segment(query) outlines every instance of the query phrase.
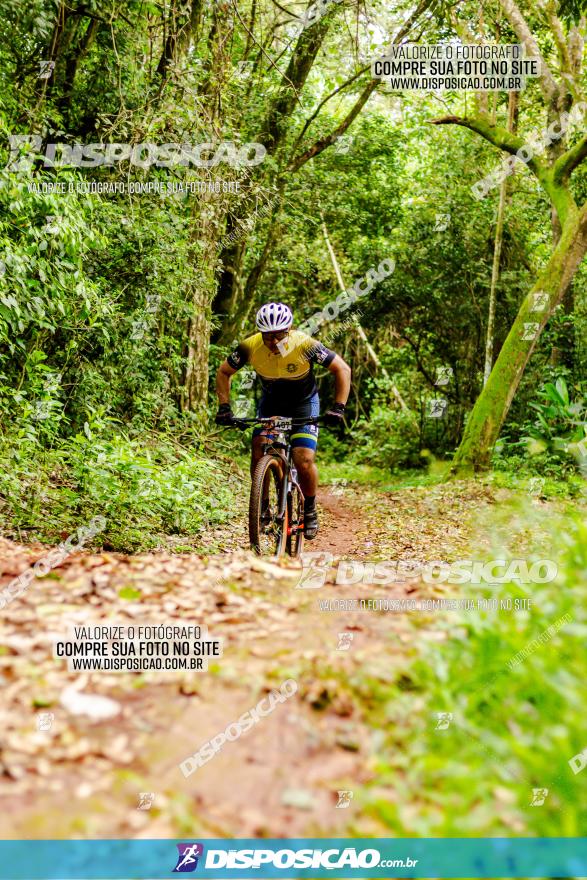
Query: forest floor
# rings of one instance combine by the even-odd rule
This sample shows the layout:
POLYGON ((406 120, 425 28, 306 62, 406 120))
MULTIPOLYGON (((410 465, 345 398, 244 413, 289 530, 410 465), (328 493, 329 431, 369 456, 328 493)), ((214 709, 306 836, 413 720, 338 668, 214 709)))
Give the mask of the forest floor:
MULTIPOLYGON (((477 553, 492 545, 486 526, 510 491, 473 480, 399 489, 349 484, 341 496, 321 490, 321 530, 308 549, 333 555, 322 589, 306 589, 299 563, 289 559, 280 565, 245 552, 245 525, 226 526, 210 535, 211 555, 152 553, 129 556, 110 552, 74 553, 43 579, 37 579, 2 611, 0 648, 1 720, 1 838, 134 837, 294 837, 386 833, 361 808, 360 789, 375 780, 378 733, 367 701, 361 701, 342 682, 357 673, 371 678, 401 676, 413 653, 414 637, 439 641, 447 636, 433 615, 365 610, 326 610, 321 603, 335 599, 440 595, 444 586, 419 582, 335 584, 335 564, 340 557, 357 563, 387 559, 448 560, 470 557, 473 535, 477 553), (69 673, 65 661, 52 658, 52 641, 74 625, 205 624, 211 636, 223 638, 223 655, 204 672, 69 673), (178 765, 285 680, 295 679, 297 692, 186 779, 178 765), (37 730, 40 712, 54 715, 49 729, 37 730), (105 707, 112 717, 100 720, 90 714, 105 707), (88 696, 107 697, 112 703, 93 705, 88 696), (353 792, 339 803, 339 791, 353 792)), ((42 545, 21 545, 0 538, 0 587, 47 553, 42 545)), ((503 527, 512 530, 511 516, 503 527)))

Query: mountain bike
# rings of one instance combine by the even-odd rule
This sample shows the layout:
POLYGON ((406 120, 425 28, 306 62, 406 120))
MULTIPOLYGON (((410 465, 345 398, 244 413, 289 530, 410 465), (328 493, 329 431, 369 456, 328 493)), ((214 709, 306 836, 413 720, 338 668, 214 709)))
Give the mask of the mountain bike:
POLYGON ((263 446, 263 454, 256 466, 252 479, 249 506, 249 537, 251 549, 259 555, 271 555, 279 557, 287 554, 293 557, 300 557, 303 547, 304 496, 298 482, 297 471, 293 462, 290 435, 295 428, 308 424, 318 424, 321 417, 296 419, 288 417, 270 417, 266 418, 234 419, 233 426, 243 429, 249 426, 264 425, 261 436, 267 439, 263 446))

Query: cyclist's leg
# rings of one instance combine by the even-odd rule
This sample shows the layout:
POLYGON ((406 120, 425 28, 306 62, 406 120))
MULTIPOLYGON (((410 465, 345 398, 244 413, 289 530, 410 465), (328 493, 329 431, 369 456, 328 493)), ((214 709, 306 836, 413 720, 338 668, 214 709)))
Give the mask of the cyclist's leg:
MULTIPOLYGON (((318 436, 318 426, 313 424, 306 424, 300 428, 296 428, 291 436, 292 456, 294 464, 298 472, 299 483, 304 495, 304 534, 309 541, 315 537, 318 529, 318 519, 315 504, 315 499, 318 482, 318 472, 315 462, 315 458, 318 436)), ((309 418, 318 416, 320 411, 319 397, 316 393, 302 413, 296 413, 296 418, 305 417, 309 418)))
MULTIPOLYGON (((318 473, 315 461, 315 448, 295 445, 292 450, 293 461, 298 473, 299 483, 305 498, 315 498, 318 484, 318 473)), ((308 439, 308 443, 313 442, 308 439)))

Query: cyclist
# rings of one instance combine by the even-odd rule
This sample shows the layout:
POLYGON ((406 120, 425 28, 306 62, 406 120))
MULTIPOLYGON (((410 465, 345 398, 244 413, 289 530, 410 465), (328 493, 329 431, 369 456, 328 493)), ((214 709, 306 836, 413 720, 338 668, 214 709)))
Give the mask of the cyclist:
MULTIPOLYGON (((330 425, 341 424, 350 390, 351 370, 342 358, 316 340, 299 330, 292 329, 293 315, 289 307, 281 303, 270 302, 260 308, 256 316, 257 333, 242 341, 221 365, 217 374, 216 387, 219 403, 216 424, 228 425, 236 421, 229 403, 231 376, 247 364, 255 371, 261 382, 262 394, 257 413, 258 417, 287 416, 295 419, 314 418, 320 414, 320 404, 313 369, 315 363, 321 364, 335 375, 335 402, 325 414, 325 422, 330 425)), ((318 529, 318 518, 315 503, 318 479, 318 474, 314 459, 317 446, 318 425, 306 424, 295 428, 291 436, 292 455, 304 497, 304 535, 309 541, 316 537, 318 529)), ((262 455, 262 427, 256 427, 253 433, 251 464, 251 475, 262 455)))

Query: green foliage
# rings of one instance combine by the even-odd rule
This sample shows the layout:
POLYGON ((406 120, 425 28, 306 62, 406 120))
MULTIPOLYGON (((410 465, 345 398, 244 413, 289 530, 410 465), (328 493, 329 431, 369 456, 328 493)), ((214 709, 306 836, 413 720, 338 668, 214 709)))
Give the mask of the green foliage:
POLYGON ((108 548, 127 552, 157 547, 173 548, 165 536, 186 536, 192 541, 192 547, 203 549, 201 538, 207 529, 236 515, 235 503, 243 477, 234 478, 234 467, 203 454, 196 443, 189 449, 162 435, 132 437, 116 430, 103 415, 96 414, 91 422, 85 422, 83 431, 43 452, 31 436, 5 440, 0 449, 4 470, 0 491, 0 524, 4 533, 23 539, 55 542, 95 516, 104 515, 108 524, 96 540, 108 548))
POLYGON ((581 834, 587 815, 581 779, 570 772, 568 761, 585 747, 581 696, 587 671, 587 660, 582 647, 587 629, 584 611, 587 586, 587 530, 583 522, 567 518, 552 537, 558 565, 557 579, 549 583, 524 585, 514 583, 468 589, 460 586, 458 598, 487 598, 512 599, 512 610, 457 612, 435 617, 434 628, 438 636, 433 642, 420 636, 417 625, 413 626, 411 643, 416 656, 410 666, 393 675, 393 681, 362 681, 361 696, 379 709, 383 734, 374 765, 376 780, 366 798, 366 810, 394 835, 443 836, 573 836, 581 834), (542 807, 530 807, 534 787, 550 790, 542 807), (531 610, 514 610, 513 599, 531 599, 531 610), (438 729, 439 713, 453 713, 446 728, 438 729), (391 802, 380 794, 388 787, 395 793, 391 802))
POLYGON ((580 22, 581 18, 587 14, 587 3, 583 0, 560 0, 558 13, 561 18, 568 23, 577 24, 580 22))
POLYGON ((354 430, 356 441, 353 454, 354 461, 394 471, 404 468, 414 468, 425 465, 425 459, 420 452, 418 435, 414 428, 414 417, 402 411, 377 406, 371 413, 369 420, 360 419, 354 430))
MULTIPOLYGON (((329 142, 370 80, 364 60, 381 52, 411 10, 408 3, 390 9, 380 3, 356 20, 356 33, 334 7, 301 42, 325 30, 318 55, 291 66, 297 43, 272 4, 255 4, 250 33, 241 26, 248 16, 225 18, 222 45, 216 43, 218 6, 204 3, 191 33, 186 9, 148 3, 73 2, 58 10, 53 0, 5 1, 0 27, 0 413, 5 450, 25 449, 28 466, 43 473, 49 459, 78 462, 76 440, 101 421, 100 442, 113 444, 107 456, 127 455, 143 467, 136 437, 161 431, 163 446, 188 423, 203 424, 207 399, 196 416, 184 413, 190 323, 195 313, 223 337, 223 346, 209 345, 208 325, 196 345, 203 389, 208 365, 212 400, 214 371, 226 353, 228 338, 250 330, 255 306, 277 296, 291 304, 300 322, 338 296, 339 285, 323 235, 323 218, 346 285, 351 285, 386 257, 397 267, 360 302, 362 328, 413 415, 418 431, 398 409, 388 381, 383 381, 349 317, 324 328, 337 331, 331 346, 351 363, 354 378, 349 411, 362 419, 344 442, 322 435, 321 453, 341 461, 354 443, 353 464, 375 460, 381 468, 422 467, 421 448, 441 458, 453 452, 481 384, 484 338, 494 242, 497 190, 477 202, 470 187, 499 163, 499 152, 465 130, 428 124, 439 112, 438 96, 377 92, 344 132, 350 142, 336 141, 292 172, 289 164, 317 144, 329 142), (37 155, 29 172, 6 171, 8 134, 35 132, 46 143, 202 143, 217 139, 241 143, 258 139, 268 128, 284 137, 258 169, 143 169, 123 163, 98 168, 46 167, 37 155), (238 180, 239 197, 79 194, 80 182, 187 180, 238 180), (446 420, 424 418, 438 366, 452 367, 446 420), (280 74, 294 69, 308 72, 300 89, 280 89, 280 74), (178 28, 177 59, 161 74, 162 49, 178 28), (277 52, 259 48, 276 26, 286 38, 277 52), (32 185, 64 183, 64 193, 33 193, 32 185), (56 67, 48 80, 39 79, 39 62, 54 58, 56 67), (225 243, 230 228, 237 229, 243 259, 225 243), (278 216, 258 210, 282 195, 278 216)), ((525 292, 552 248, 552 221, 548 201, 523 168, 511 177, 498 286, 495 350, 499 350, 525 292)), ((576 386, 587 367, 585 267, 577 274, 573 302, 558 310, 537 345, 504 433, 512 455, 524 455, 528 404, 546 377, 545 365, 557 352, 569 388, 576 386)), ((454 37, 449 5, 441 3, 417 25, 429 42, 454 37)), ((545 112, 536 89, 529 87, 520 97, 519 134, 544 126, 545 112)), ((556 60, 556 44, 544 19, 523 8, 547 61, 556 60)), ((152 530, 173 527, 164 504, 152 498, 153 519, 143 499, 136 504, 152 530)), ((479 22, 477 8, 467 1, 459 14, 475 23, 475 39, 494 41, 491 15, 479 22)), ((541 439, 547 447, 530 462, 561 470, 566 459, 541 439)), ((448 94, 442 99, 454 113, 469 113, 471 96, 448 94)), ((560 8, 567 28, 585 0, 570 0, 560 8)), ((578 168, 571 182, 578 199, 587 193, 587 175, 578 168)), ((507 121, 507 95, 498 94, 495 107, 497 122, 507 121)), ((332 377, 319 377, 323 403, 332 399, 332 377)), ((236 437, 233 446, 243 453, 246 440, 236 437)), ((169 474, 161 482, 174 494, 173 480, 169 474)), ((122 487, 113 492, 125 511, 122 487)), ((64 510, 70 510, 63 479, 64 510)))
POLYGON ((553 476, 564 476, 576 470, 587 474, 587 398, 583 384, 579 384, 570 389, 563 377, 559 376, 555 382, 546 382, 529 405, 537 413, 534 421, 527 421, 519 428, 520 440, 511 440, 507 435, 498 442, 494 458, 495 466, 509 468, 519 463, 536 473, 553 476))
POLYGON ((571 401, 567 384, 563 378, 558 378, 555 384, 548 381, 538 393, 539 402, 531 402, 531 407, 536 411, 537 419, 528 431, 530 437, 547 444, 549 449, 564 451, 568 449, 569 444, 576 444, 583 440, 587 437, 587 396, 578 392, 576 400, 571 401))

